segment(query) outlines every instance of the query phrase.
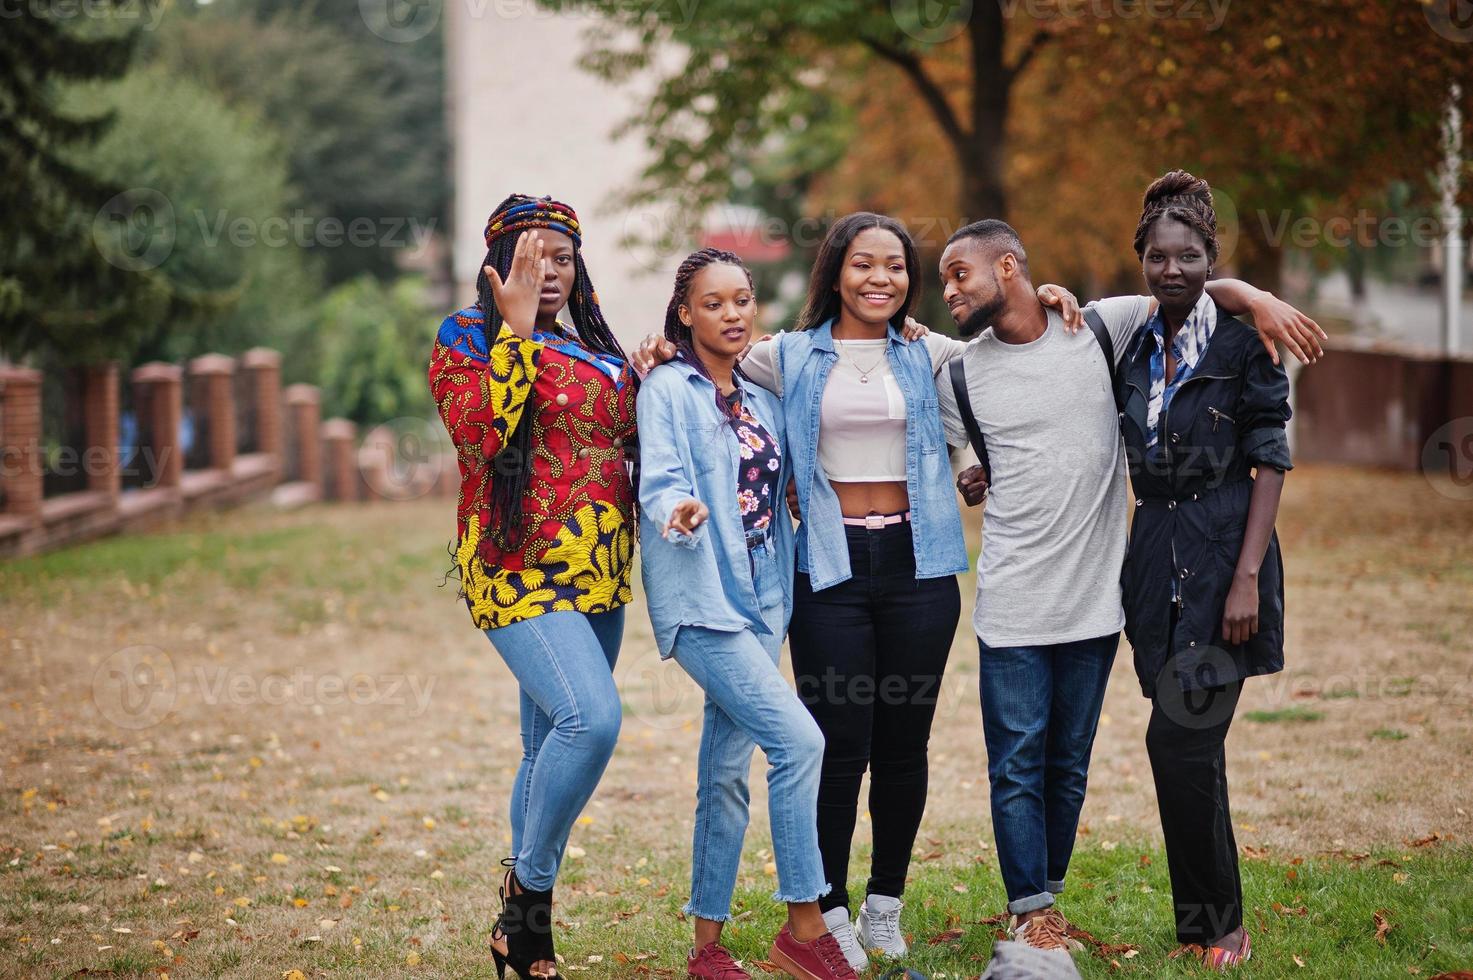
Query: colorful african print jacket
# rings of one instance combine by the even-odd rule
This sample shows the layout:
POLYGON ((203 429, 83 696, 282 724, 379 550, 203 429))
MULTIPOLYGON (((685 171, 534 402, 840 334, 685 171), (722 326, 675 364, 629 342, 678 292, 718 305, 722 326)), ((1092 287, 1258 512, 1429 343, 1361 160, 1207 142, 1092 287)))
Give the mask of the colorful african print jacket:
POLYGON ((538 331, 525 340, 503 325, 487 356, 481 311, 473 306, 446 317, 439 330, 428 367, 429 384, 440 415, 456 447, 461 474, 456 555, 463 595, 478 629, 493 629, 553 611, 604 612, 631 601, 630 576, 634 540, 631 487, 625 465, 624 442, 634 439, 636 394, 631 370, 616 358, 588 350, 566 327, 558 333, 538 331), (519 425, 532 425, 530 477, 523 505, 526 530, 520 549, 503 552, 488 533, 490 484, 508 461, 494 459, 519 425))

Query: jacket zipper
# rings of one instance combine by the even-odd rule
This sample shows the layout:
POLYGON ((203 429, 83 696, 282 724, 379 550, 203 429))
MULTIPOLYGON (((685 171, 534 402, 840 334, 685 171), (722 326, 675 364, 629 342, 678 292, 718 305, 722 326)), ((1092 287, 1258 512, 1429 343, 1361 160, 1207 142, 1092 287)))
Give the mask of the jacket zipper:
POLYGON ((1207 410, 1213 417, 1212 431, 1217 432, 1220 421, 1225 421, 1235 424, 1235 420, 1230 416, 1214 407, 1208 405, 1207 410))
MULTIPOLYGON (((1173 573, 1173 592, 1178 611, 1178 620, 1184 617, 1184 594, 1181 587, 1181 576, 1175 548, 1174 528, 1171 537, 1171 546, 1173 573)), ((1180 394, 1181 389, 1198 379, 1232 380, 1232 376, 1198 375, 1194 374, 1182 382, 1173 398, 1180 394)), ((1165 408, 1159 421, 1160 431, 1169 434, 1169 408, 1165 408)), ((1169 437, 1163 441, 1168 467, 1172 466, 1172 454, 1169 437)), ((1217 424, 1217 409, 1209 408, 1214 414, 1214 431, 1217 424)), ((1176 482, 1173 474, 1173 488, 1176 482)))
MULTIPOLYGON (((1233 376, 1200 375, 1194 374, 1182 382, 1173 396, 1173 400, 1186 386, 1199 379, 1204 380, 1232 380, 1233 376)), ((1169 408, 1165 408, 1159 421, 1160 431, 1169 433, 1169 408)), ((1169 438, 1165 442, 1165 450, 1169 466, 1171 462, 1171 452, 1169 438)), ((1215 413, 1217 409, 1208 409, 1215 413)), ((1215 430, 1217 420, 1215 418, 1214 425, 1215 430)))

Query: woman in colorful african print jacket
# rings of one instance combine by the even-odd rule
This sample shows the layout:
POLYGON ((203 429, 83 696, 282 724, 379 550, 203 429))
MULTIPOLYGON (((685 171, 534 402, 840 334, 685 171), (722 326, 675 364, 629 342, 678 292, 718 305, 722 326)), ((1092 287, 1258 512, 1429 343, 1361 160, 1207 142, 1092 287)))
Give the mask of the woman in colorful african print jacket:
POLYGON ((485 229, 488 252, 478 284, 478 303, 444 319, 429 365, 429 385, 458 454, 461 475, 455 560, 466 605, 520 685, 523 752, 510 803, 513 854, 502 890, 504 909, 493 931, 492 946, 499 976, 508 964, 523 978, 557 976, 551 929, 552 888, 573 822, 591 796, 614 750, 622 709, 611 674, 620 645, 633 549, 632 494, 623 451, 635 428, 635 387, 623 353, 604 319, 582 258, 580 228, 572 208, 549 199, 512 195, 498 207, 485 229), (566 305, 573 325, 557 320, 566 305))

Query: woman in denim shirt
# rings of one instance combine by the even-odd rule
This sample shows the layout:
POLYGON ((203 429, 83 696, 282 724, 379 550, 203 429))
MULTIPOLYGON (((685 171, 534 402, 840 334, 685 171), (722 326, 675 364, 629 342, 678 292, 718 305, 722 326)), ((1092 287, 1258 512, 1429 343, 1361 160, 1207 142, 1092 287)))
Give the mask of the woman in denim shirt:
POLYGON ((735 254, 704 248, 681 262, 667 313, 664 333, 677 349, 676 359, 650 372, 640 389, 642 573, 650 616, 662 659, 672 657, 706 691, 693 840, 691 899, 683 910, 697 920, 688 976, 726 980, 748 976, 719 941, 730 910, 749 813, 747 776, 754 744, 761 746, 769 760, 769 811, 778 882, 773 898, 788 903, 789 915, 768 957, 796 977, 854 978, 816 903, 829 890, 820 861, 815 813, 824 740, 819 728, 778 671, 780 648, 792 612, 793 532, 781 498, 788 474, 784 419, 776 397, 744 383, 736 363, 750 341, 756 308, 750 275, 735 254))

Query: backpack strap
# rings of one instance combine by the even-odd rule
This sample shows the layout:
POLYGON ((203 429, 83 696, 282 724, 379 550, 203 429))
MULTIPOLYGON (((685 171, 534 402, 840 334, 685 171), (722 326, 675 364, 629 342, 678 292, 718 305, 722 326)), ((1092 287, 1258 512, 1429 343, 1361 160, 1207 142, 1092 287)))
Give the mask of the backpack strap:
POLYGON ((1082 310, 1085 319, 1100 346, 1105 357, 1110 377, 1111 391, 1115 391, 1117 376, 1117 371, 1113 340, 1102 318, 1096 310, 1087 307, 1082 310))
POLYGON ((976 421, 965 376, 964 357, 958 356, 951 360, 949 366, 950 378, 956 403, 972 448, 977 456, 990 486, 991 480, 990 463, 983 435, 976 421))

